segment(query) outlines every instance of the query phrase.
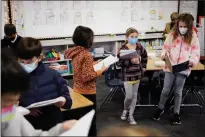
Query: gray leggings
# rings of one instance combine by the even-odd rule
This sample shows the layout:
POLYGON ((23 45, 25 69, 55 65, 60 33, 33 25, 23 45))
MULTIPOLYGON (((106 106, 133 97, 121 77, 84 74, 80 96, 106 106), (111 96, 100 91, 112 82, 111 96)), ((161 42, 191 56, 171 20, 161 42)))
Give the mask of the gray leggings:
POLYGON ((124 110, 129 110, 129 116, 133 116, 134 111, 136 106, 137 98, 138 91, 139 85, 140 82, 139 82, 135 84, 131 84, 127 82, 124 82, 124 86, 126 94, 126 96, 124 102, 124 110))
POLYGON ((175 75, 172 73, 167 72, 165 73, 164 84, 163 88, 160 98, 159 107, 160 109, 164 109, 164 106, 169 96, 170 91, 173 84, 175 84, 173 87, 174 87, 174 113, 178 113, 179 115, 180 111, 180 107, 182 98, 182 92, 186 78, 186 76, 181 74, 177 74, 175 83, 174 83, 175 75))

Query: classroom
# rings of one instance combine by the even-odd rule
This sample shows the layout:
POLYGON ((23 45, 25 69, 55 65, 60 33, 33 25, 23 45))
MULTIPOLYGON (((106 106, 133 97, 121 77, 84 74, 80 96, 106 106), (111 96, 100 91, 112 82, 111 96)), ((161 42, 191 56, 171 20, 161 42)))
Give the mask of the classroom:
POLYGON ((28 1, 24 0, 19 1, 6 0, 0 1, 1 21, 1 95, 1 136, 122 136, 146 136, 189 137, 193 136, 204 137, 205 131, 205 48, 204 44, 205 18, 205 0, 190 1, 184 0, 162 1, 158 0, 154 1, 127 1, 123 0, 113 1, 85 1, 65 0, 53 1, 48 0, 40 1, 32 0, 28 1))

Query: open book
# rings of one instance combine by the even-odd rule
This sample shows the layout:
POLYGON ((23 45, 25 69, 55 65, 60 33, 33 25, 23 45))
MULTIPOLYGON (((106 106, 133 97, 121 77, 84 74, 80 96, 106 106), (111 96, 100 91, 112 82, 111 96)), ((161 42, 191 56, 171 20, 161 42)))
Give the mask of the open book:
POLYGON ((62 97, 54 99, 38 102, 36 103, 34 103, 26 107, 27 109, 36 108, 47 106, 52 105, 58 102, 63 102, 64 100, 64 98, 60 98, 62 97))
POLYGON ((106 67, 108 67, 113 64, 119 61, 118 57, 116 56, 111 55, 109 56, 103 60, 93 66, 95 71, 99 71, 98 70, 102 69, 103 65, 106 67))
POLYGON ((120 50, 120 58, 123 59, 129 59, 137 57, 138 55, 136 51, 137 50, 120 50))
POLYGON ((23 107, 19 106, 17 108, 17 112, 18 112, 23 115, 26 115, 30 113, 30 110, 27 109, 23 107))
POLYGON ((77 122, 70 130, 66 131, 59 136, 88 136, 89 131, 91 126, 92 120, 94 116, 95 112, 93 109, 92 111, 91 111, 78 120, 77 122))

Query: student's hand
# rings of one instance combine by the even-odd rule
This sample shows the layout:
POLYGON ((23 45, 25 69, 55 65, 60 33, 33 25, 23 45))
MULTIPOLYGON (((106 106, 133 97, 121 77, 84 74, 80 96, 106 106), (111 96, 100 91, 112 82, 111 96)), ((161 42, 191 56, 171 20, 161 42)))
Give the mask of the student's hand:
POLYGON ((32 108, 34 109, 30 109, 30 113, 27 115, 33 115, 31 116, 37 117, 43 113, 37 108, 32 108))
POLYGON ((145 68, 141 69, 144 71, 142 72, 146 72, 146 69, 145 68))
POLYGON ((62 96, 58 98, 64 101, 57 102, 55 105, 56 106, 59 108, 61 108, 65 105, 66 101, 65 97, 62 97, 62 96))
POLYGON ((133 64, 139 64, 140 63, 139 58, 132 58, 131 61, 133 64))
POLYGON ((193 67, 193 62, 189 62, 189 67, 193 67))
POLYGON ((95 61, 94 60, 93 65, 94 65, 100 62, 101 60, 102 59, 95 61))
POLYGON ((66 130, 64 131, 69 130, 76 124, 77 120, 67 120, 69 121, 65 121, 63 124, 63 129, 66 130))

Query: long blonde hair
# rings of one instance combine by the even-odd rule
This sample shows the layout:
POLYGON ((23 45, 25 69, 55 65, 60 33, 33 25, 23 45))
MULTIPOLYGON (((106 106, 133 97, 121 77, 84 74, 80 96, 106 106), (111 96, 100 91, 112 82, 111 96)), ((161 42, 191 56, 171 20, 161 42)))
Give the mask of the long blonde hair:
MULTIPOLYGON (((135 28, 131 27, 126 30, 126 35, 125 33, 126 37, 127 38, 128 38, 130 34, 134 33, 138 33, 138 32, 135 28)), ((128 42, 128 40, 126 39, 124 44, 126 45, 128 42)))

